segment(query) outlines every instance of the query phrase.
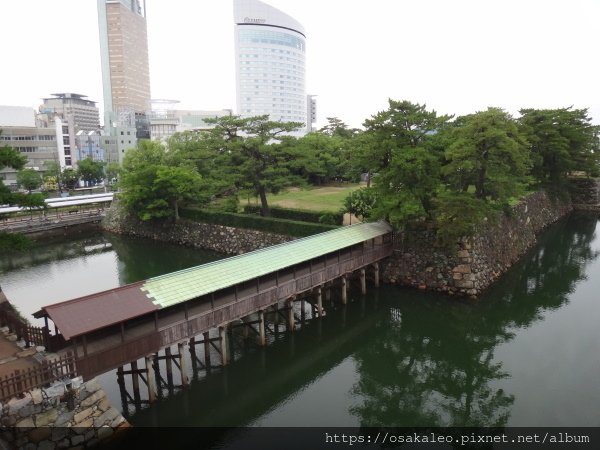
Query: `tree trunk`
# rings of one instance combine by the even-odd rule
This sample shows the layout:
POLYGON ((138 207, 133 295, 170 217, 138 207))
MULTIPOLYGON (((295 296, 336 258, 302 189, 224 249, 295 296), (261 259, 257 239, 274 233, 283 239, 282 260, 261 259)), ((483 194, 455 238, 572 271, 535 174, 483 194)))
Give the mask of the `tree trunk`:
POLYGON ((367 186, 365 187, 370 188, 371 186, 371 172, 370 169, 367 173, 367 186))
POLYGON ((270 212, 269 207, 267 202, 266 191, 264 186, 259 186, 258 190, 261 203, 261 216, 266 217, 270 216, 270 212))
POLYGON ((177 222, 179 219, 178 202, 177 200, 174 200, 175 219, 177 222))

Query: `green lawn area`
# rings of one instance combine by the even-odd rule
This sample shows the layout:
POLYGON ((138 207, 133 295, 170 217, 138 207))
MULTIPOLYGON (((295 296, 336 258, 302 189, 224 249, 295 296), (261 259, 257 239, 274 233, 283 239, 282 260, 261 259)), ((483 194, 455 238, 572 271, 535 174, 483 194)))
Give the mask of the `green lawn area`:
MULTIPOLYGON (((355 184, 346 183, 342 184, 321 187, 311 187, 306 189, 292 188, 284 192, 274 195, 270 194, 267 198, 269 206, 277 206, 296 209, 319 211, 324 211, 337 212, 341 209, 344 198, 351 192, 359 188, 360 184, 355 184)), ((257 204, 259 203, 257 198, 250 198, 250 204, 257 204)), ((248 201, 240 199, 243 206, 248 201)))

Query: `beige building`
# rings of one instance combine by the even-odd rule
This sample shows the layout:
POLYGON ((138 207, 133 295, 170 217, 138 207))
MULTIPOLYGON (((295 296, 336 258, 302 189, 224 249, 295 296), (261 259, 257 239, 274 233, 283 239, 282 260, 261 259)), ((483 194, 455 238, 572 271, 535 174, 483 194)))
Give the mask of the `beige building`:
POLYGON ((75 132, 82 131, 95 131, 100 129, 99 111, 96 102, 87 99, 87 96, 73 93, 59 93, 57 94, 50 94, 54 97, 43 98, 44 102, 39 108, 38 120, 44 120, 49 121, 44 126, 49 126, 54 115, 58 115, 63 121, 71 120, 74 126, 75 132), (45 120, 43 116, 46 116, 45 120))
POLYGON ((98 0, 98 11, 105 117, 105 128, 109 129, 114 126, 137 127, 137 138, 150 138, 149 125, 146 115, 150 108, 150 85, 145 0, 98 0))

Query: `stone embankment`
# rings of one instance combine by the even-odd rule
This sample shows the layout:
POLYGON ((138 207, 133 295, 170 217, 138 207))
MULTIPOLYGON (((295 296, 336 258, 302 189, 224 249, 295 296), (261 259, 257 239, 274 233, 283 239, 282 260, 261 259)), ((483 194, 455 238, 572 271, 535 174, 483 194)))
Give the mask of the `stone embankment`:
POLYGON ((114 435, 117 431, 129 427, 128 422, 110 403, 98 381, 94 379, 85 383, 79 378, 56 382, 48 388, 31 390, 22 394, 23 398, 14 398, 0 405, 0 439, 6 448, 51 450, 73 448, 89 448, 114 435))
POLYGON ((514 207, 509 215, 502 216, 497 223, 484 224, 475 236, 461 241, 456 252, 452 252, 436 243, 435 231, 431 229, 424 229, 399 238, 393 256, 389 258, 383 274, 383 280, 388 283, 475 297, 479 295, 510 267, 536 243, 538 233, 548 226, 568 214, 573 208, 571 202, 562 202, 552 199, 544 192, 535 192, 514 207))
POLYGON ((232 255, 240 254, 293 240, 293 237, 253 230, 230 227, 218 225, 200 223, 184 219, 180 219, 177 223, 166 223, 161 225, 141 221, 124 211, 125 210, 114 201, 102 223, 102 228, 114 233, 141 237, 214 251, 220 253, 232 255))

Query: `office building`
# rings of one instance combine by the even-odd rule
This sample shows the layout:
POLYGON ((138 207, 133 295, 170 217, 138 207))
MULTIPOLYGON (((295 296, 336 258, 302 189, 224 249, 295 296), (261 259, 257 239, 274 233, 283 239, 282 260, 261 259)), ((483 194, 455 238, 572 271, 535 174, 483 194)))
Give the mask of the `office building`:
POLYGON ((243 117, 268 114, 271 120, 301 122, 306 128, 307 120, 307 98, 305 84, 305 62, 306 38, 303 26, 292 17, 258 0, 234 0, 237 101, 237 113, 243 117))
POLYGON ((76 132, 83 131, 95 131, 100 129, 99 111, 96 102, 87 99, 87 96, 73 93, 60 93, 56 94, 51 94, 53 97, 43 99, 44 103, 39 108, 40 115, 46 115, 48 122, 52 116, 57 115, 64 121, 72 118, 73 125, 76 132))
POLYGON ((150 84, 145 0, 97 0, 100 42, 105 118, 104 126, 108 130, 112 130, 116 127, 136 127, 137 138, 150 138, 150 133, 147 113, 150 109, 150 84))
MULTIPOLYGON (((27 157, 26 167, 42 172, 46 170, 48 162, 55 162, 63 168, 72 168, 72 150, 69 137, 69 126, 57 116, 51 126, 36 127, 35 112, 33 108, 14 106, 0 106, 0 146, 6 146, 14 148, 27 157)), ((9 167, 6 167, 0 171, 0 179, 12 189, 16 189, 16 179, 17 171, 9 167)))

